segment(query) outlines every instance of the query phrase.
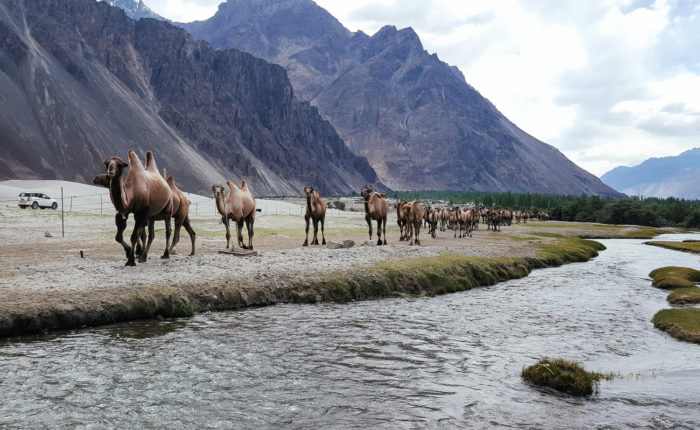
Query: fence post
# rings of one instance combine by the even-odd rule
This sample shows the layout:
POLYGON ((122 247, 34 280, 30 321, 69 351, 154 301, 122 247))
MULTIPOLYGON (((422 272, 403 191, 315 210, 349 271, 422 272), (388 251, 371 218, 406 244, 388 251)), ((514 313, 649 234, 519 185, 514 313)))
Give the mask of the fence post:
POLYGON ((61 185, 61 211, 62 231, 62 237, 65 237, 64 222, 64 197, 63 188, 61 185))
POLYGON ((100 194, 100 213, 102 216, 103 212, 103 203, 102 194, 100 194))
POLYGON ((72 212, 72 208, 73 196, 71 196, 70 201, 70 208, 69 212, 72 212))

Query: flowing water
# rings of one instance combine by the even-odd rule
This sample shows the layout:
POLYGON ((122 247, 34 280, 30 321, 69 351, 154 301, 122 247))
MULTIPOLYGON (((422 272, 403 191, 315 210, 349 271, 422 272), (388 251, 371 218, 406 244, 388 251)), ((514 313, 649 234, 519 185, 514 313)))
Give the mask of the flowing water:
POLYGON ((700 268, 700 256, 643 245, 641 240, 604 240, 608 249, 590 262, 534 271, 529 277, 489 287, 432 298, 380 300, 347 304, 285 305, 234 312, 204 314, 188 319, 127 323, 31 340, 0 342, 0 427, 167 428, 478 428, 503 426, 519 428, 700 428, 700 345, 680 342, 655 329, 650 321, 655 312, 667 306, 666 292, 653 288, 647 274, 655 268, 672 265, 700 268), (602 382, 599 394, 583 400, 535 388, 521 381, 520 371, 544 356, 580 361, 587 369, 618 374, 617 379, 602 382))

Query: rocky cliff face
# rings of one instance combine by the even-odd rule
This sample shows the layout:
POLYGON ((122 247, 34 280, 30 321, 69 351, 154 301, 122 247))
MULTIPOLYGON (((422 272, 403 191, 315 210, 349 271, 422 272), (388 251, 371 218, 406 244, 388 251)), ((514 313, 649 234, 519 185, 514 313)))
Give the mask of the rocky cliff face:
POLYGON ((444 63, 424 50, 418 36, 411 28, 400 30, 388 25, 371 37, 361 32, 351 33, 329 14, 310 0, 230 0, 220 6, 215 16, 206 21, 182 24, 196 38, 207 40, 216 48, 237 48, 284 66, 298 95, 312 104, 331 122, 348 145, 356 154, 366 156, 382 181, 394 189, 441 189, 614 195, 621 196, 597 178, 574 164, 556 149, 528 135, 503 116, 493 105, 468 84, 459 70, 444 63))
POLYGON ((153 149, 160 168, 166 167, 183 189, 209 193, 211 183, 246 179, 256 195, 298 195, 307 183, 326 193, 345 193, 376 181, 376 175, 365 159, 353 155, 328 122, 309 103, 297 100, 283 68, 236 50, 215 51, 205 42, 192 40, 188 33, 165 22, 147 19, 134 22, 120 9, 92 0, 10 0, 0 3, 0 144, 0 179, 21 178, 61 179, 87 181, 103 169, 102 162, 110 154, 125 155, 130 147, 143 154, 153 149))
POLYGON ((141 0, 96 0, 99 1, 103 1, 113 6, 121 8, 130 18, 134 19, 149 18, 161 20, 166 20, 154 12, 141 0))

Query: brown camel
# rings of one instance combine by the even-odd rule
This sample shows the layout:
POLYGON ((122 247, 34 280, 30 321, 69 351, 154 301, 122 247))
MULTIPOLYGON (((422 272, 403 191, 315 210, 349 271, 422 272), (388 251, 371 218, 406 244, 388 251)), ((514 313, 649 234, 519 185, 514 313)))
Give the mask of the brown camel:
POLYGON ((419 236, 424 214, 424 210, 420 205, 420 201, 414 201, 405 205, 402 208, 406 222, 406 240, 411 242, 410 245, 420 245, 420 241, 419 236))
POLYGON ((378 240, 377 245, 387 244, 386 239, 386 228, 388 209, 388 204, 384 198, 386 194, 373 192, 373 189, 366 185, 361 191, 361 195, 364 199, 365 219, 369 228, 369 236, 372 241, 372 229, 371 220, 377 220, 377 232, 378 240), (382 244, 382 223, 383 225, 384 240, 382 244))
POLYGON ((318 245, 317 233, 319 220, 321 225, 322 239, 322 245, 326 244, 324 232, 324 228, 326 209, 325 203, 317 191, 310 186, 307 186, 303 188, 306 195, 306 210, 305 214, 306 228, 306 239, 302 246, 308 246, 308 239, 310 220, 313 220, 314 233, 311 245, 318 245))
MULTIPOLYGON (((152 168, 146 169, 132 148, 128 153, 129 164, 117 156, 110 156, 105 160, 105 164, 109 178, 110 197, 116 210, 122 217, 124 224, 130 213, 134 213, 135 226, 131 236, 131 246, 128 253, 126 266, 135 266, 135 248, 142 229, 148 226, 148 240, 138 261, 145 262, 154 237, 154 219, 161 219, 165 221, 166 227, 166 247, 162 258, 169 258, 169 250, 171 230, 171 222, 173 202, 172 193, 167 183, 157 171, 154 172, 152 168), (126 166, 130 166, 126 179, 122 179, 123 171, 126 166)), ((146 157, 151 159, 153 168, 155 164, 150 150, 146 157)))
POLYGON ((404 241, 406 232, 406 219, 404 214, 403 207, 408 204, 406 201, 403 201, 394 203, 394 207, 396 211, 397 217, 397 223, 400 229, 400 241, 404 241))
POLYGON ((188 255, 195 255, 195 247, 196 233, 191 226, 189 218, 189 210, 191 203, 180 189, 175 184, 173 176, 167 177, 167 182, 173 194, 173 217, 175 225, 172 242, 169 252, 173 254, 175 253, 174 249, 178 242, 181 229, 184 226, 191 239, 191 253, 188 255))
POLYGON ((240 248, 253 250, 254 223, 256 202, 254 198, 247 187, 246 181, 243 180, 240 188, 229 181, 225 181, 229 188, 229 194, 224 197, 224 187, 220 184, 213 185, 212 189, 218 210, 221 215, 221 218, 226 228, 226 235, 227 243, 226 248, 230 248, 230 235, 229 221, 233 220, 236 224, 238 244, 240 248), (248 246, 246 247, 243 243, 242 229, 245 221, 248 233, 248 246))
MULTIPOLYGON (((117 228, 117 232, 115 236, 115 241, 123 246, 127 258, 129 257, 131 248, 123 239, 123 233, 127 227, 128 213, 126 219, 121 213, 117 212, 115 215, 115 224, 117 228)), ((106 174, 102 174, 96 176, 93 180, 93 184, 109 189, 111 178, 106 174)), ((140 234, 136 246, 135 255, 140 256, 142 252, 144 243, 146 242, 145 235, 145 230, 142 229, 143 234, 140 234)))

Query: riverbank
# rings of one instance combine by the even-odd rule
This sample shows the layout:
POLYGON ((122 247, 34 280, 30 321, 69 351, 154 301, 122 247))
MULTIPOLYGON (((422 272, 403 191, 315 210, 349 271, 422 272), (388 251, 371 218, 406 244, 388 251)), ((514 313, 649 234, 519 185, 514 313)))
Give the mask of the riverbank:
POLYGON ((700 254, 700 241, 685 241, 681 242, 663 241, 650 241, 644 243, 649 245, 662 247, 668 249, 699 254, 700 254))
MULTIPOLYGON (((700 303, 700 289, 697 285, 700 280, 700 271, 690 268, 670 266, 653 270, 649 275, 652 279, 652 286, 671 291, 667 298, 669 303, 677 305, 683 305, 700 303)), ((660 310, 652 319, 655 327, 668 333, 673 337, 686 342, 700 343, 700 308, 675 308, 660 310)))
MULTIPOLYGON (((0 212, 3 228, 0 232, 0 255, 4 263, 0 271, 0 336, 6 337, 146 318, 185 316, 200 312, 284 303, 343 302, 387 297, 432 295, 467 289, 525 276, 533 269, 593 258, 602 247, 595 242, 578 239, 573 236, 601 233, 626 235, 637 229, 630 226, 616 227, 574 223, 538 222, 504 227, 502 232, 475 231, 472 238, 454 239, 451 232, 439 232, 436 240, 423 233, 423 247, 412 247, 398 241, 398 230, 392 222, 387 230, 390 245, 333 250, 317 246, 302 248, 304 221, 299 216, 262 214, 256 220, 255 247, 261 254, 256 257, 240 258, 217 253, 224 246, 223 227, 214 216, 193 216, 192 222, 197 234, 197 255, 189 257, 189 241, 184 232, 178 248, 182 254, 161 261, 162 231, 154 243, 149 261, 134 268, 125 268, 122 248, 113 241, 114 221, 111 215, 72 214, 65 219, 66 238, 56 237, 57 213, 53 211, 26 211, 4 207, 0 212)), ((366 225, 358 213, 327 218, 326 240, 350 239, 360 244, 367 238, 366 225)))

